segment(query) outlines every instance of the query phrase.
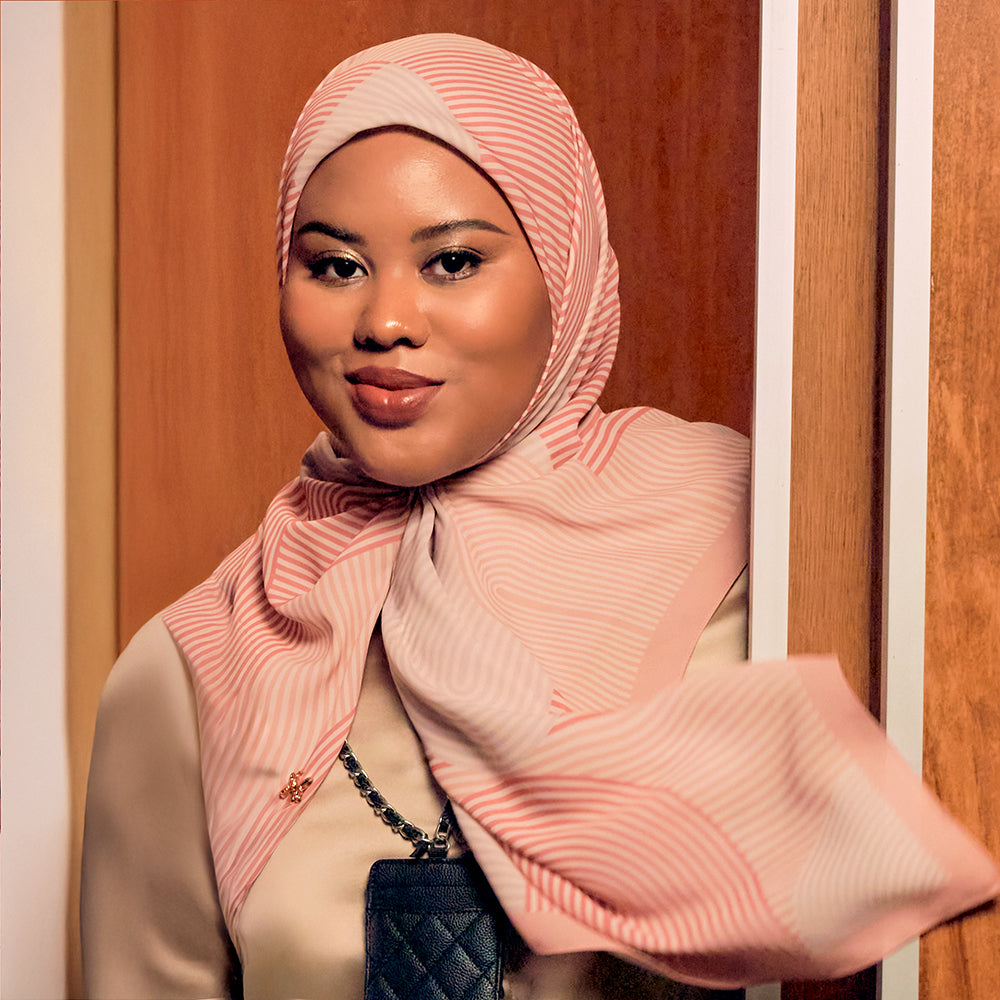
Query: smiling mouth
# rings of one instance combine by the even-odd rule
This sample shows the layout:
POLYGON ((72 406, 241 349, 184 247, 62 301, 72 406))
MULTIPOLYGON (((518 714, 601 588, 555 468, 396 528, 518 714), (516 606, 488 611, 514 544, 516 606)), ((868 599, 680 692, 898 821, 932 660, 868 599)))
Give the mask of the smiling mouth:
POLYGON ((355 410, 364 421, 379 427, 394 428, 408 426, 422 416, 444 383, 402 369, 373 366, 367 366, 349 373, 345 377, 351 388, 351 399, 355 410))

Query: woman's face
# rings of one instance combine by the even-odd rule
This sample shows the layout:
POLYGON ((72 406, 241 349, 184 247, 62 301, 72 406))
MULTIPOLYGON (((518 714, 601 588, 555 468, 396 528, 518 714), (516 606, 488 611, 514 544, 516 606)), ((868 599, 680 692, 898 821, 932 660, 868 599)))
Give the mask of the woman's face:
POLYGON ((543 277, 515 216, 495 187, 461 156, 430 140, 402 131, 385 131, 354 140, 327 157, 309 178, 297 207, 281 304, 281 327, 291 363, 305 396, 351 457, 371 478, 401 486, 417 486, 452 474, 477 462, 509 431, 528 404, 540 380, 551 346, 551 311, 543 277))

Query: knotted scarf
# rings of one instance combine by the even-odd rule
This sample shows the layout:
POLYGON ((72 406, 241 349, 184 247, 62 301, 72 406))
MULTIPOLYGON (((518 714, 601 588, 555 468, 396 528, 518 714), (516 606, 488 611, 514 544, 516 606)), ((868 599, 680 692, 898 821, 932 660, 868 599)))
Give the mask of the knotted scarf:
POLYGON ((361 131, 393 124, 419 130, 449 144, 492 177, 516 212, 542 270, 552 307, 553 345, 539 388, 515 427, 473 469, 411 490, 375 483, 339 455, 335 433, 321 436, 306 455, 301 475, 275 498, 261 527, 208 580, 168 609, 164 618, 189 662, 198 708, 206 807, 220 898, 231 927, 253 881, 330 769, 352 724, 369 637, 380 615, 392 675, 436 778, 450 796, 466 837, 519 931, 537 952, 609 948, 688 982, 722 986, 777 978, 833 976, 864 966, 941 919, 974 905, 999 890, 994 865, 913 776, 847 687, 832 657, 730 665, 685 678, 686 663, 703 627, 747 561, 747 442, 736 433, 642 408, 603 414, 596 403, 611 365, 618 331, 617 264, 608 243, 602 190, 590 151, 564 95, 537 66, 487 43, 455 35, 424 35, 380 45, 345 60, 318 86, 294 128, 282 176, 278 226, 279 272, 283 276, 298 197, 322 158, 361 131), (277 796, 292 770, 312 780, 298 805, 277 796))

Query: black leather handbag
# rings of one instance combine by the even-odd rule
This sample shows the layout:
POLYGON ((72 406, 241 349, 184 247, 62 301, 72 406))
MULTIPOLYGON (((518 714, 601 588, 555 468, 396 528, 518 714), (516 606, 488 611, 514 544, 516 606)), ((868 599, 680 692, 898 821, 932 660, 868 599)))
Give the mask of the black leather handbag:
POLYGON ((502 997, 504 915, 483 874, 470 853, 456 858, 432 857, 378 860, 371 868, 366 893, 366 963, 365 1000, 491 1000, 502 997))

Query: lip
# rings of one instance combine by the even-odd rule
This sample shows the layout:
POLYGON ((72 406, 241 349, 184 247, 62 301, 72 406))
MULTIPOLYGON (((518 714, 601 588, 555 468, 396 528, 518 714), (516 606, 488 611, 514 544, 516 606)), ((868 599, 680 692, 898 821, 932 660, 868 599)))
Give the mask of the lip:
POLYGON ((368 423, 383 427, 403 427, 416 421, 422 416, 444 383, 401 369, 376 366, 366 366, 346 374, 345 378, 350 386, 352 403, 359 416, 368 423))

